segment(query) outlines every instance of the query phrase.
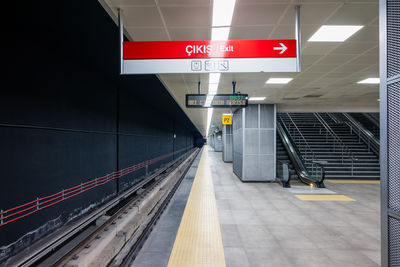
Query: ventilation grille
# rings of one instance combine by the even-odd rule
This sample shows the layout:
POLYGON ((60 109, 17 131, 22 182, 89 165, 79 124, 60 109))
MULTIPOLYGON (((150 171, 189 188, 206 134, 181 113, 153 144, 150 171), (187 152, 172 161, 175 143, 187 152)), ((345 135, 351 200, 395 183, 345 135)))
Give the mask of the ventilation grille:
POLYGON ((395 211, 400 213, 400 146, 400 82, 388 85, 388 172, 389 170, 388 177, 389 204, 389 208, 395 211))
POLYGON ((394 218, 389 217, 389 266, 400 266, 400 221, 394 218))
POLYGON ((400 0, 388 0, 387 3, 387 54, 388 52, 387 59, 387 77, 390 78, 397 75, 400 75, 400 14, 400 0))

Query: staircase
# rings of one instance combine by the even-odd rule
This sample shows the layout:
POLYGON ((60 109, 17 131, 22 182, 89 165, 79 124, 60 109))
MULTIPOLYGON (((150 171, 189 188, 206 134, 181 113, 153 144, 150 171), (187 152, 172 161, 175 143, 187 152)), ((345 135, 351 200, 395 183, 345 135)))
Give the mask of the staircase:
POLYGON ((300 183, 298 176, 293 165, 285 148, 279 135, 280 134, 276 134, 276 154, 277 160, 288 164, 290 171, 289 176, 290 174, 290 180, 291 184, 298 181, 300 183))
POLYGON ((337 123, 326 113, 318 113, 336 135, 343 142, 345 149, 337 141, 335 142, 333 137, 313 113, 279 113, 281 117, 291 133, 292 138, 305 159, 313 160, 319 162, 324 166, 326 179, 379 179, 380 173, 379 159, 373 152, 369 151, 367 145, 360 140, 356 134, 351 132, 349 127, 343 123, 337 123), (310 146, 314 154, 306 153, 306 146, 310 146), (304 138, 300 137, 299 130, 304 138), (350 153, 345 153, 347 149, 350 153))

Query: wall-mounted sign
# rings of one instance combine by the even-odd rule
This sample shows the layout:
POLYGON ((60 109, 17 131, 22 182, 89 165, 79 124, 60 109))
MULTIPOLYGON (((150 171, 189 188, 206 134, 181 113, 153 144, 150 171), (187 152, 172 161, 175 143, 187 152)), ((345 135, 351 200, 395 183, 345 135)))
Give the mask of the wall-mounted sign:
POLYGON ((212 96, 205 94, 186 94, 186 107, 189 108, 234 108, 247 107, 248 103, 248 94, 217 94, 212 96))
POLYGON ((227 116, 223 115, 222 118, 222 124, 225 125, 231 125, 232 123, 232 118, 231 116, 227 116))
POLYGON ((287 40, 238 40, 216 41, 181 41, 123 42, 123 55, 122 74, 177 73, 191 73, 230 72, 294 72, 299 71, 297 68, 297 55, 296 48, 297 42, 294 38, 287 40))

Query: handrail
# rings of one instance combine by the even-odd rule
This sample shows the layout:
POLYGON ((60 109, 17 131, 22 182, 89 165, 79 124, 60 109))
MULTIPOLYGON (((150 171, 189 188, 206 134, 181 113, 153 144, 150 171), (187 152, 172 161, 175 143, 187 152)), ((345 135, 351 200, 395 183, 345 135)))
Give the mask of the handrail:
POLYGON ((114 172, 108 174, 101 177, 98 177, 67 189, 64 189, 58 192, 48 196, 37 198, 34 200, 9 209, 0 211, 0 228, 8 224, 21 219, 52 206, 90 190, 107 183, 143 168, 147 170, 148 166, 179 153, 190 149, 192 147, 189 146, 173 152, 148 160, 114 172))
POLYGON ((335 123, 339 123, 340 122, 337 117, 330 113, 326 113, 335 123))
POLYGON ((353 169, 354 161, 359 159, 354 157, 354 156, 351 150, 331 128, 329 125, 322 117, 319 113, 313 113, 314 115, 326 130, 333 138, 334 140, 333 145, 334 143, 334 150, 336 149, 336 145, 335 141, 336 141, 340 144, 342 152, 342 164, 344 161, 344 153, 346 153, 352 163, 352 175, 353 173, 353 169))
MULTIPOLYGON (((315 159, 315 155, 311 147, 304 136, 303 135, 297 125, 292 118, 289 113, 286 113, 286 114, 294 126, 297 131, 300 135, 306 145, 308 149, 312 155, 312 159, 314 160, 315 159)), ((282 122, 283 122, 281 115, 279 115, 282 122)), ((305 152, 307 156, 307 149, 305 152)), ((288 129, 289 131, 290 134, 290 129, 288 129)), ((286 125, 285 126, 286 128, 286 125)))
POLYGON ((375 124, 375 126, 380 127, 380 123, 375 117, 368 113, 363 113, 364 116, 368 118, 371 122, 375 124))
POLYGON ((359 122, 355 119, 349 114, 345 113, 341 113, 347 120, 345 123, 349 126, 351 131, 353 132, 353 128, 355 128, 358 130, 358 134, 359 138, 363 140, 367 145, 369 150, 372 150, 379 158, 380 142, 372 132, 367 129, 359 122))
MULTIPOLYGON (((281 116, 277 123, 278 133, 282 140, 282 142, 294 166, 295 170, 298 175, 299 179, 305 184, 314 185, 319 188, 325 187, 323 182, 325 177, 325 173, 324 169, 322 165, 316 162, 308 160, 305 160, 293 141, 287 128, 281 116), (311 171, 307 166, 307 164, 311 165, 311 171)), ((290 175, 287 182, 288 184, 290 180, 290 175)))

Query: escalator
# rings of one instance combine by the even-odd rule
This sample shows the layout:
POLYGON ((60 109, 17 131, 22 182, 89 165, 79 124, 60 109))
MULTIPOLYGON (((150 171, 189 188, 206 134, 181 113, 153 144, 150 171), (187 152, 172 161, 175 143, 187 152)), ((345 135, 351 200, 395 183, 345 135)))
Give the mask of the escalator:
POLYGON ((278 181, 282 184, 283 187, 290 187, 290 184, 302 183, 320 188, 324 188, 324 181, 325 174, 324 169, 321 164, 312 160, 308 160, 303 157, 289 133, 289 131, 284 124, 281 118, 278 117, 277 126, 277 156, 276 173, 278 181))
POLYGON ((287 164, 288 170, 289 180, 291 182, 283 185, 285 187, 290 187, 290 184, 292 184, 296 183, 301 183, 298 176, 296 170, 295 172, 294 166, 283 143, 281 138, 279 134, 277 134, 276 141, 276 158, 278 163, 278 167, 280 165, 287 164))

